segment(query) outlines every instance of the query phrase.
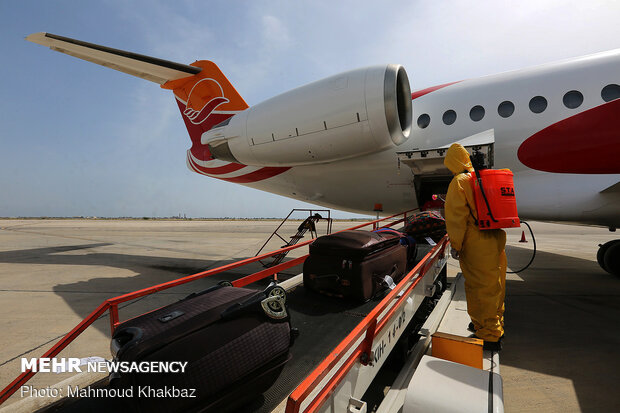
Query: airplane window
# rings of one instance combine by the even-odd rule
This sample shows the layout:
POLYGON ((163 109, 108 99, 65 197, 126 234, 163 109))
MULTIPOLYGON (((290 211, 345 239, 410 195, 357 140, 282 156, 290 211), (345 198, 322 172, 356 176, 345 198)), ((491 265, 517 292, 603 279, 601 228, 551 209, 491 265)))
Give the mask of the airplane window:
POLYGON ((542 113, 547 107, 547 99, 542 96, 535 96, 530 100, 529 105, 530 110, 534 113, 542 113))
POLYGON ((469 115, 472 120, 476 122, 482 120, 485 114, 485 110, 482 106, 478 105, 477 105, 471 108, 469 115))
POLYGON ((509 117, 514 113, 515 107, 513 103, 509 101, 504 101, 498 105, 498 113, 501 117, 505 118, 509 117))
POLYGON ((456 121, 457 115, 455 111, 453 110, 447 110, 443 115, 442 119, 445 124, 447 125, 451 125, 456 121))
POLYGON ((580 106, 583 102, 584 98, 581 92, 580 92, 576 90, 573 90, 566 93, 563 98, 563 102, 566 107, 572 109, 574 109, 580 106))
POLYGON ((423 114, 418 117, 417 122, 418 126, 422 129, 426 128, 430 123, 430 116, 427 114, 423 114))
POLYGON ((609 84, 603 88, 601 92, 601 96, 605 102, 607 102, 620 98, 620 86, 617 84, 609 84))

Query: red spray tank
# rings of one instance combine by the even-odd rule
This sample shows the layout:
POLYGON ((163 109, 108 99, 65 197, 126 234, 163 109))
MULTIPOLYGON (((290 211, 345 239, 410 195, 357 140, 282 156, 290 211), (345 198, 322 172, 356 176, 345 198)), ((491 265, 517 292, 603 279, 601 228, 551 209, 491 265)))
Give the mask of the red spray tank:
POLYGON ((513 175, 511 171, 507 169, 496 170, 490 169, 481 169, 472 174, 472 186, 473 186, 478 219, 478 225, 481 230, 504 228, 519 227, 520 223, 518 215, 514 188, 513 175))

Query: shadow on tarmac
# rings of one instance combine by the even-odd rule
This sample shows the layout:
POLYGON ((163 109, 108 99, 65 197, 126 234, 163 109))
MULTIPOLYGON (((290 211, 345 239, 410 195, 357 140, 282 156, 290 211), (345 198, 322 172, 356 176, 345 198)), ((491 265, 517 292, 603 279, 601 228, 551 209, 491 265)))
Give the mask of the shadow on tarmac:
MULTIPOLYGON (((522 281, 509 276, 507 283, 506 312, 506 338, 501 356, 501 365, 568 379, 572 382, 582 412, 620 411, 620 394, 617 387, 620 382, 620 358, 617 353, 620 346, 620 279, 603 271, 595 261, 539 251, 531 267, 518 274, 522 281)), ((528 262, 531 255, 531 249, 510 246, 506 248, 509 264, 518 269, 528 262)), ((506 411, 528 411, 535 406, 527 404, 527 394, 520 394, 526 404, 512 405, 507 399, 506 411)), ((547 399, 561 400, 563 394, 546 394, 547 399)), ((518 389, 521 383, 507 383, 505 378, 505 386, 513 386, 518 389)), ((522 383, 526 387, 533 383, 522 383)), ((547 389, 539 388, 543 393, 547 389)))
MULTIPOLYGON (((129 270, 138 274, 134 276, 105 278, 97 277, 88 280, 54 286, 53 290, 83 319, 105 299, 234 262, 239 259, 219 261, 103 253, 94 248, 112 245, 101 243, 15 251, 0 254, 0 263, 54 264, 58 265, 115 267, 129 270), (93 247, 93 252, 77 255, 66 254, 85 250, 93 247)), ((296 386, 360 321, 376 304, 378 300, 362 303, 337 299, 306 292, 303 288, 296 288, 288 297, 292 326, 299 328, 300 334, 291 350, 292 357, 275 384, 261 397, 239 411, 246 412, 269 412, 279 404, 296 386)), ((131 302, 130 306, 120 311, 121 321, 170 303, 186 296, 192 292, 204 290, 222 280, 233 280, 263 269, 258 262, 223 273, 202 279, 131 302)), ((97 411, 123 410, 127 407, 124 401, 105 400, 87 398, 65 406, 62 411, 97 411)), ((104 320, 97 321, 93 327, 110 336, 107 314, 104 320)), ((266 279, 252 284, 247 288, 264 289, 270 281, 266 279)), ((301 266, 286 271, 300 273, 301 266)))
MULTIPOLYGON (((539 251, 532 267, 507 280, 506 317, 506 338, 501 356, 502 365, 571 380, 582 412, 620 411, 620 393, 616 390, 620 379, 620 327, 620 279, 605 272, 595 261, 539 251)), ((0 263, 54 264, 59 265, 116 267, 133 271, 138 275, 127 277, 95 278, 85 281, 57 285, 52 288, 80 317, 85 317, 105 299, 230 263, 237 259, 220 261, 93 252, 79 255, 63 254, 112 245, 105 243, 98 243, 3 252, 0 252, 0 263)), ((257 263, 156 294, 148 299, 132 302, 131 306, 120 311, 122 320, 177 300, 194 291, 200 291, 222 280, 235 279, 263 268, 257 263)), ((517 269, 527 263, 531 255, 531 249, 507 245, 509 265, 517 269)), ((291 302, 291 310, 301 318, 298 326, 302 333, 306 320, 303 313, 332 313, 318 308, 303 310, 291 302)), ((531 405, 511 406, 507 399, 506 411, 526 411, 531 405)), ((93 326, 108 335, 110 330, 107 323, 98 322, 93 326)), ((511 383, 505 378, 505 386, 519 387, 520 383, 511 383)), ((562 398, 561 394, 550 394, 550 398, 562 398)), ((253 284, 258 289, 264 285, 253 284)), ((306 371, 313 363, 309 362, 306 371)))
MULTIPOLYGON (((97 252, 96 248, 114 244, 98 243, 0 252, 0 263, 13 263, 72 266, 94 266, 119 268, 133 272, 138 275, 119 277, 96 277, 71 283, 53 285, 53 291, 64 300, 80 318, 85 318, 104 300, 155 285, 235 262, 242 258, 223 260, 207 260, 134 255, 97 252), (91 248, 93 252, 83 252, 91 248), (79 254, 70 254, 83 251, 79 254)), ((192 293, 204 290, 224 280, 231 281, 264 269, 260 263, 253 263, 242 267, 201 279, 119 305, 121 321, 127 319, 178 300, 192 293)), ((109 336, 109 323, 96 322, 92 326, 109 336)), ((270 281, 266 279, 248 286, 248 288, 263 289, 270 281)), ((80 270, 76 267, 75 272, 78 276, 80 270)), ((101 318, 108 318, 107 312, 101 318)), ((36 287, 36 279, 31 284, 36 287)))

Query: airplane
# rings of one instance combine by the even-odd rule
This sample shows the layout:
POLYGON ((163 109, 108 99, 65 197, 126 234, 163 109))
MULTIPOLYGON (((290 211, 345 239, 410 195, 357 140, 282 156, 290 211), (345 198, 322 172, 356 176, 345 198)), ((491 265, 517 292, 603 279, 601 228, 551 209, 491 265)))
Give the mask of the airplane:
MULTIPOLYGON (((379 211, 390 214, 428 205, 434 194, 444 194, 452 175, 442 168, 441 157, 451 143, 460 142, 470 150, 483 150, 489 166, 508 168, 513 172, 520 218, 603 226, 614 232, 620 223, 620 49, 570 59, 526 69, 449 83, 411 92, 407 73, 401 65, 389 64, 348 71, 302 86, 250 107, 213 61, 199 61, 186 65, 47 33, 34 33, 25 39, 76 57, 145 79, 172 91, 192 142, 187 152, 187 168, 199 174, 331 208, 360 213, 379 211)), ((596 257, 602 269, 620 276, 620 238, 601 245, 596 257)))

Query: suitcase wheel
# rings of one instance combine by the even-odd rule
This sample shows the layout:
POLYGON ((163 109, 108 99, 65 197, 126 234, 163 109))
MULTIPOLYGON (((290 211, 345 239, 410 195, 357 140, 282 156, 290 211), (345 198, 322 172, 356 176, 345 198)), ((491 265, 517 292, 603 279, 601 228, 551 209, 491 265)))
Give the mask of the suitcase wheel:
POLYGON ((218 286, 223 287, 231 287, 234 285, 231 282, 227 281, 221 281, 217 283, 218 286))
POLYGON ((285 305, 286 301, 286 292, 283 288, 278 286, 275 286, 267 289, 266 293, 267 297, 261 301, 261 305, 266 315, 271 318, 276 319, 282 319, 287 317, 287 313, 285 305))
POLYGON ((266 293, 268 297, 272 297, 276 296, 281 298, 284 303, 286 303, 286 292, 283 287, 277 286, 271 286, 273 287, 267 289, 266 293))

